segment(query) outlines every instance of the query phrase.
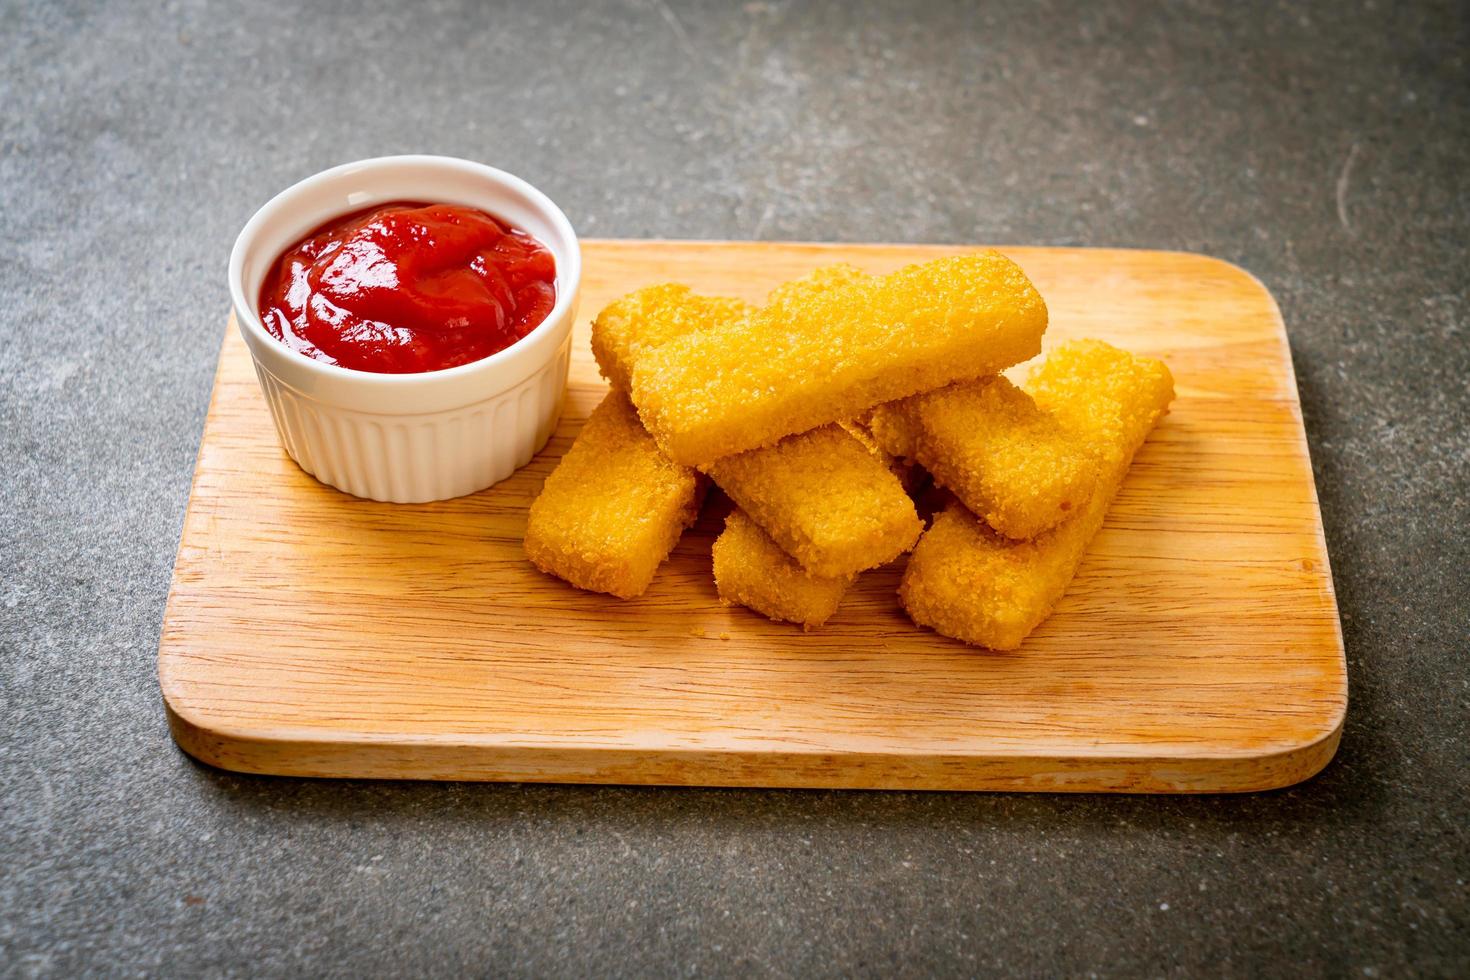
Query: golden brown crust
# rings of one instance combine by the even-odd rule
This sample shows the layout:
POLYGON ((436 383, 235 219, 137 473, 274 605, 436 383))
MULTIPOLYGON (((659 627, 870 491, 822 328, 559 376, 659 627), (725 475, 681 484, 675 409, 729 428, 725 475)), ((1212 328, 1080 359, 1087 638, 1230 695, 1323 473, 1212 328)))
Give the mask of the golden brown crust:
POLYGON ((604 308, 592 322, 591 346, 600 371, 613 388, 625 392, 630 391, 633 366, 641 353, 697 329, 721 324, 747 315, 755 308, 735 298, 702 296, 692 292, 687 285, 663 284, 640 289, 623 297, 604 308))
POLYGON ((856 277, 832 288, 773 294, 773 303, 748 316, 676 337, 640 356, 633 370, 632 397, 647 428, 671 459, 691 465, 707 465, 718 458, 772 444, 783 437, 856 416, 878 404, 966 378, 988 375, 1036 355, 1047 320, 1046 305, 1017 265, 995 251, 944 258, 898 270, 888 276, 856 277))
POLYGON ((911 554, 900 588, 900 600, 915 622, 966 642, 1000 650, 1014 649, 1047 617, 1064 594, 1123 479, 1135 453, 1173 398, 1172 378, 1165 364, 1155 359, 1134 356, 1097 341, 1080 341, 1058 348, 1034 374, 1027 388, 1041 409, 1052 414, 1072 438, 1091 449, 1099 465, 1098 483, 1090 500, 1071 517, 1031 541, 1011 541, 997 535, 961 505, 953 504, 937 517, 911 554))
MULTIPOLYGON (((776 445, 719 460, 708 469, 718 484, 793 556, 821 575, 843 575, 884 563, 911 547, 922 527, 900 483, 888 471, 888 464, 874 457, 847 430, 831 425, 784 440, 776 445)), ((736 300, 698 296, 679 284, 644 288, 609 305, 594 321, 593 342, 600 366, 616 386, 653 349, 693 330, 725 323, 748 314, 749 308, 736 300)), ((811 296, 861 280, 865 274, 851 265, 832 265, 778 287, 769 297, 772 307, 803 303, 811 296)))
POLYGON ((724 529, 712 548, 714 574, 719 595, 724 604, 745 606, 774 620, 798 623, 809 629, 821 626, 834 614, 854 576, 828 577, 809 575, 742 511, 735 510, 728 516, 724 529))
POLYGON ((524 543, 527 556, 538 568, 581 588, 629 598, 642 594, 684 529, 695 520, 707 483, 697 472, 669 461, 645 432, 625 395, 611 391, 594 412, 531 506, 524 543))
POLYGON ((911 548, 923 528, 913 504, 896 476, 858 440, 838 425, 830 425, 781 440, 774 446, 717 460, 707 471, 716 484, 809 573, 825 576, 847 575, 884 564, 911 548))
POLYGON ((1097 480, 1098 463, 1086 449, 1072 438, 1058 421, 1038 408, 1031 397, 1000 375, 952 385, 877 407, 870 420, 875 439, 888 451, 913 458, 998 533, 1011 539, 1029 539, 1059 523, 1087 501, 1097 480))

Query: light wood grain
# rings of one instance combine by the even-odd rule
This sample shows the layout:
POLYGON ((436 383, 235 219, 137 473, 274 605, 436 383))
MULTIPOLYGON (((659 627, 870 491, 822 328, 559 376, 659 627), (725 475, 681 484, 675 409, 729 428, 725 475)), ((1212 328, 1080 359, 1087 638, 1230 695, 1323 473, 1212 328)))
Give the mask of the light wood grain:
POLYGON ((824 630, 808 634, 717 603, 708 554, 720 517, 709 513, 683 540, 645 597, 629 602, 575 590, 532 569, 520 551, 527 506, 604 389, 588 351, 587 320, 614 296, 653 281, 682 280, 702 291, 759 299, 776 283, 836 260, 877 272, 959 249, 938 247, 587 241, 584 292, 565 415, 553 441, 531 465, 484 493, 433 505, 384 505, 350 498, 307 477, 281 452, 244 347, 232 327, 226 335, 159 647, 161 685, 175 739, 190 755, 223 768, 285 775, 773 786, 1176 792, 1250 791, 1287 785, 1315 774, 1334 754, 1346 705, 1346 673, 1338 619, 1288 348, 1276 303, 1251 276, 1221 261, 1181 253, 1004 248, 1031 275, 1052 310, 1047 342, 1090 335, 1169 362, 1180 397, 1142 452, 1065 601, 1018 652, 980 652, 913 627, 896 603, 898 565, 865 575, 824 630))

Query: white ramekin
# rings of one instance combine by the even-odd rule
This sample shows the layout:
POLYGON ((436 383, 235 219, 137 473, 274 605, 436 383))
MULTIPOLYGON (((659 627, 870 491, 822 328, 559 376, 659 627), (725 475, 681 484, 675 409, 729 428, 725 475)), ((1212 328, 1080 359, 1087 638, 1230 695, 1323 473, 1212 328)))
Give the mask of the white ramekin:
POLYGON ((325 483, 361 498, 402 503, 447 499, 474 492, 506 478, 545 445, 558 419, 565 387, 571 332, 577 307, 581 267, 580 247, 568 219, 548 197, 521 179, 483 164, 437 156, 396 156, 347 163, 305 179, 274 197, 248 221, 235 243, 229 263, 229 283, 236 321, 247 345, 285 451, 308 473, 325 483), (396 199, 475 206, 534 236, 552 252, 556 262, 556 304, 547 319, 512 347, 478 361, 445 370, 413 374, 375 374, 322 363, 292 351, 265 331, 255 306, 262 281, 275 259, 304 235, 332 217, 396 199))

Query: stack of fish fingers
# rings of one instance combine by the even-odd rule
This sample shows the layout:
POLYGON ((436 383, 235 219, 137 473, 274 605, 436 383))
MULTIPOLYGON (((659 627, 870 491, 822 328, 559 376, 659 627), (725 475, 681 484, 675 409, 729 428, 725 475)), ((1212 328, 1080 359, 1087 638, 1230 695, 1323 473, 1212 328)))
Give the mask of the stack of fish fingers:
POLYGON ((1172 382, 1163 364, 1092 341, 1063 346, 1038 369, 1024 392, 997 373, 1038 354, 1047 322, 1046 305, 1019 267, 995 251, 938 259, 876 277, 839 264, 779 287, 759 309, 730 298, 700 296, 677 284, 647 287, 612 304, 593 322, 593 352, 612 389, 543 489, 529 514, 525 550, 537 567, 581 587, 629 598, 641 593, 699 508, 707 478, 736 504, 712 550, 720 599, 809 629, 825 624, 858 574, 912 551, 899 598, 915 622, 967 642, 997 649, 1012 649, 1049 614, 1071 579, 1136 450, 1172 398, 1172 382), (951 500, 926 532, 910 495, 924 470, 951 500))

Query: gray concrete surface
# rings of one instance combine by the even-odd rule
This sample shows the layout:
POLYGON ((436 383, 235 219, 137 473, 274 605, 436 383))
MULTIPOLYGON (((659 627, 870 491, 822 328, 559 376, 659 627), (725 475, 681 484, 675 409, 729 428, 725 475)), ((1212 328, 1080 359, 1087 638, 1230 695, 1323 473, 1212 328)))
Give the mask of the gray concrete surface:
POLYGON ((1470 823, 1467 819, 1470 352, 1466 237, 1470 234, 1470 17, 1464 4, 1224 4, 857 5, 622 3, 520 7, 181 3, 6 3, 0 16, 0 643, 0 973, 20 975, 877 975, 892 974, 1445 976, 1470 971, 1470 823), (1348 645, 1352 702, 1340 756, 1319 778, 1292 790, 1240 798, 985 796, 310 782, 228 775, 190 763, 168 741, 153 672, 159 625, 227 303, 223 266, 234 234, 253 209, 285 184, 336 162, 397 151, 434 151, 493 161, 542 185, 586 235, 1133 245, 1203 251, 1245 265, 1276 293, 1288 322, 1348 645))

